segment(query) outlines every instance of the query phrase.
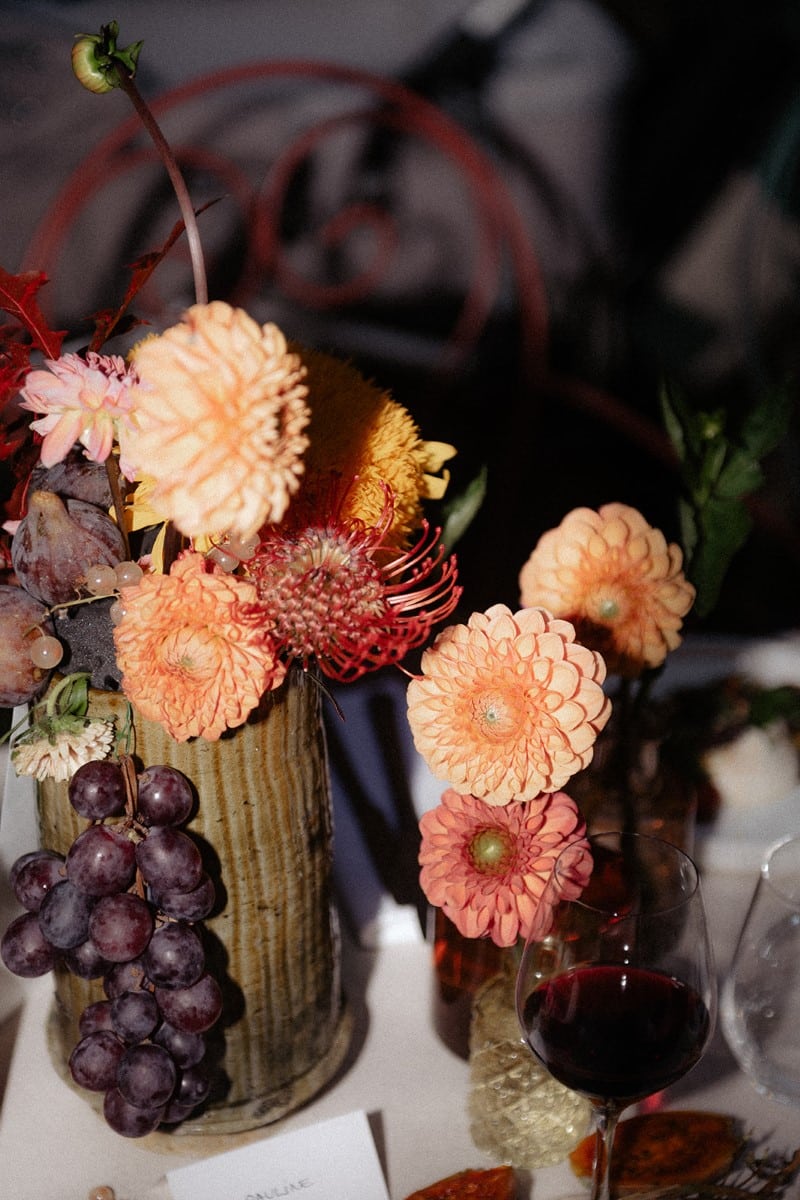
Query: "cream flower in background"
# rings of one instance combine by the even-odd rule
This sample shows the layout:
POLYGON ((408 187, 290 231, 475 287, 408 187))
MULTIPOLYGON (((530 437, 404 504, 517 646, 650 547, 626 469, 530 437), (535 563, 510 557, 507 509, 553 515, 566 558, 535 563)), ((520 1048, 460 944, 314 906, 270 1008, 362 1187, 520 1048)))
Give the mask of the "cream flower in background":
POLYGON ((44 415, 31 423, 31 428, 43 436, 41 463, 48 468, 63 460, 76 443, 81 443, 90 461, 104 462, 112 450, 114 439, 126 424, 133 405, 133 387, 137 378, 119 356, 104 356, 90 351, 85 359, 71 352, 55 360, 45 360, 45 369, 30 371, 20 392, 21 407, 44 415))
POLYGON ((271 634, 272 626, 258 602, 254 583, 226 574, 201 555, 188 550, 175 561, 169 575, 146 574, 136 586, 124 589, 124 613, 114 632, 117 662, 122 673, 122 687, 131 702, 145 718, 160 722, 178 742, 198 735, 214 741, 227 729, 242 725, 266 691, 280 684, 286 669, 278 660, 271 634))
POLYGON ((134 349, 132 358, 141 383, 135 390, 135 424, 121 432, 120 445, 123 459, 154 482, 149 498, 152 508, 189 538, 227 531, 243 540, 254 536, 265 522, 280 522, 300 479, 308 440, 304 432, 309 420, 303 369, 297 356, 288 352, 284 336, 275 325, 260 326, 245 312, 218 301, 189 308, 184 320, 157 337, 146 339, 134 349))
POLYGON ((437 777, 494 805, 535 798, 539 793, 557 791, 592 758, 595 740, 610 716, 610 704, 603 691, 605 668, 601 656, 576 642, 572 625, 536 608, 513 613, 505 605, 496 605, 485 612, 473 614, 466 625, 448 626, 422 656, 420 676, 411 680, 407 691, 408 718, 416 747, 437 777))
MULTIPOLYGON (((563 792, 542 795, 529 802, 496 807, 450 789, 443 794, 440 804, 421 817, 420 883, 429 901, 440 908, 465 937, 489 936, 498 946, 511 946, 532 934, 543 937, 550 923, 551 911, 560 896, 551 883, 554 862, 566 845, 584 837, 585 824, 573 800, 563 792)), ((583 878, 572 877, 570 884, 580 889, 590 874, 590 859, 584 859, 583 878)))
POLYGON ((695 590, 682 574, 683 556, 678 544, 668 544, 662 532, 650 526, 638 510, 614 502, 598 509, 578 508, 569 513, 558 527, 545 533, 520 572, 521 604, 544 607, 574 624, 578 639, 602 653, 609 671, 629 677, 639 675, 644 668, 661 666, 668 652, 679 646, 682 622, 694 602, 695 590))

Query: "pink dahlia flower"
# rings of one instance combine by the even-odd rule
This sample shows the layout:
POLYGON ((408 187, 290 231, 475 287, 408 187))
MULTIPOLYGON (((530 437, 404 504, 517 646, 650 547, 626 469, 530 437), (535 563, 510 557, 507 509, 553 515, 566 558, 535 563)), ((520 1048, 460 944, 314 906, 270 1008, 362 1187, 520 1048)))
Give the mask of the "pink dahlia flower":
POLYGON ((45 368, 28 372, 20 393, 22 408, 44 415, 31 423, 32 429, 43 436, 41 463, 48 468, 63 460, 76 443, 81 443, 90 461, 101 462, 106 460, 121 429, 126 425, 133 406, 133 392, 136 376, 119 356, 104 356, 90 351, 85 359, 74 353, 69 353, 56 360, 45 360, 45 368))
MULTIPOLYGON (((443 911, 465 937, 489 936, 499 947, 511 946, 520 938, 545 936, 554 906, 563 897, 552 881, 555 860, 567 845, 580 840, 584 846, 585 824, 574 802, 563 792, 541 795, 529 802, 496 807, 450 789, 443 794, 439 806, 424 814, 421 820, 420 881, 428 900, 443 911)), ((569 894, 578 894, 588 880, 592 864, 588 855, 576 859, 579 869, 570 873, 569 894)))

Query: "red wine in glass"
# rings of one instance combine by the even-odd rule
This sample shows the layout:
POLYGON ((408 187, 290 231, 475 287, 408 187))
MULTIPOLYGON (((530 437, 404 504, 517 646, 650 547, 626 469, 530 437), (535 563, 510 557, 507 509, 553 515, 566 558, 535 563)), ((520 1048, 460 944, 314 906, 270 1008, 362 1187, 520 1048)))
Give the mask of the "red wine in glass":
POLYGON ((601 1101, 609 1097, 626 1106, 668 1087, 696 1064, 708 1039, 710 1016, 704 1001, 691 986, 658 971, 608 964, 578 968, 552 979, 531 992, 522 1015, 528 1043, 551 1074, 568 1088, 601 1101))
POLYGON ((680 850, 666 842, 634 834, 601 834, 568 848, 557 861, 551 885, 556 895, 573 895, 556 903, 549 931, 526 945, 517 981, 517 1006, 521 1027, 532 1052, 558 1081, 591 1100, 598 1129, 592 1200, 608 1200, 611 1148, 618 1115, 629 1105, 666 1088, 689 1071, 700 1058, 712 1034, 716 1008, 715 975, 695 866, 680 850), (586 861, 587 850, 592 862, 588 881, 576 895, 576 863, 586 861))

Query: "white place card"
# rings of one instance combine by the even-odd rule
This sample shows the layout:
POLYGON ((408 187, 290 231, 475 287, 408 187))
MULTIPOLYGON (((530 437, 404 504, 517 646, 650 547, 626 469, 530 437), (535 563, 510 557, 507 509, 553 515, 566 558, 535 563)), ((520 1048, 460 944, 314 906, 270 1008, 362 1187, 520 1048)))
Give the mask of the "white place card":
POLYGON ((173 1200, 354 1200, 390 1200, 366 1114, 362 1110, 341 1117, 333 1118, 300 1130, 266 1139, 169 1172, 167 1178, 173 1200))

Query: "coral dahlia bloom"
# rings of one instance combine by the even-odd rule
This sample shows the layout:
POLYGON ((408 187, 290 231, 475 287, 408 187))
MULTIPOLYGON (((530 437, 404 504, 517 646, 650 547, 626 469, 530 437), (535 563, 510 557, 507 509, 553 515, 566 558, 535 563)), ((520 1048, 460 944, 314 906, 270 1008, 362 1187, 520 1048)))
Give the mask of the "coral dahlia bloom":
POLYGON ((305 459, 306 472, 299 494, 288 516, 296 526, 318 524, 333 507, 343 518, 359 520, 367 527, 381 524, 387 486, 394 497, 394 514, 383 540, 393 547, 405 547, 421 525, 423 499, 439 499, 446 489, 447 477, 438 475, 444 463, 455 454, 454 448, 443 443, 423 441, 416 423, 406 409, 378 387, 365 379, 352 365, 327 354, 302 348, 298 351, 305 366, 312 412, 309 430, 310 443, 305 459), (339 480, 339 490, 331 486, 339 480))
POLYGON ((155 480, 150 498, 153 508, 189 538, 228 531, 241 538, 251 538, 266 521, 280 521, 302 474, 302 456, 308 443, 304 431, 309 419, 303 369, 297 356, 288 352, 282 332, 274 325, 259 326, 249 315, 222 302, 190 307, 183 321, 158 336, 144 340, 133 350, 133 360, 141 381, 135 392, 136 410, 134 427, 126 431, 120 448, 137 473, 155 480))
POLYGON ((409 650, 426 642, 434 624, 450 615, 462 592, 456 585, 456 559, 445 559, 443 547, 436 545, 439 530, 430 532, 425 522, 417 544, 405 553, 389 547, 385 557, 383 535, 391 522, 392 506, 387 503, 380 526, 366 529, 361 522, 339 518, 294 533, 279 526, 269 529, 247 566, 272 624, 282 654, 305 664, 314 660, 324 674, 341 681, 353 680, 365 672, 402 659, 409 650))
MULTIPOLYGON (((428 900, 443 911, 465 937, 489 936, 499 947, 511 946, 520 938, 546 935, 554 905, 567 893, 556 891, 552 877, 554 862, 566 845, 581 839, 584 845, 585 824, 573 800, 563 792, 541 795, 528 802, 493 808, 477 798, 448 789, 437 806, 421 818, 420 881, 428 900)), ((582 861, 581 873, 573 873, 568 883, 569 895, 578 894, 588 880, 592 863, 588 856, 582 861)))
POLYGON ((484 613, 473 613, 466 625, 449 626, 422 655, 421 676, 411 680, 407 691, 408 717, 416 747, 437 777, 496 806, 515 800, 531 800, 540 793, 557 791, 592 759, 595 740, 610 716, 610 704, 602 689, 606 671, 601 656, 576 642, 572 625, 539 609, 526 609, 514 614, 505 605, 495 605, 484 613))
POLYGON ((81 443, 89 460, 104 462, 111 451, 117 433, 126 423, 133 406, 133 392, 136 376, 119 356, 104 356, 90 351, 85 358, 70 352, 55 360, 45 359, 45 368, 28 372, 20 394, 22 408, 44 415, 31 423, 31 428, 43 436, 41 463, 48 468, 63 460, 76 443, 81 443))
POLYGON ((226 574, 196 552, 185 551, 173 564, 169 575, 146 574, 138 584, 125 590, 123 615, 113 634, 125 694, 144 717, 161 723, 178 742, 199 735, 213 742, 228 728, 241 726, 264 692, 279 685, 286 671, 277 658, 275 646, 252 582, 226 574))
POLYGON ((602 653, 609 671, 629 677, 638 676, 644 668, 660 666, 669 651, 680 645, 679 629, 694 600, 695 590, 682 574, 683 553, 677 544, 668 544, 660 531, 650 526, 638 510, 615 502, 598 509, 578 508, 569 513, 558 528, 544 533, 520 574, 521 604, 543 606, 574 624, 579 639, 602 653))

